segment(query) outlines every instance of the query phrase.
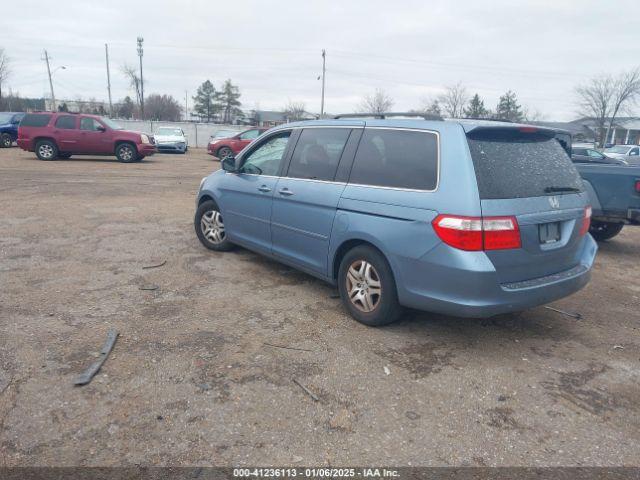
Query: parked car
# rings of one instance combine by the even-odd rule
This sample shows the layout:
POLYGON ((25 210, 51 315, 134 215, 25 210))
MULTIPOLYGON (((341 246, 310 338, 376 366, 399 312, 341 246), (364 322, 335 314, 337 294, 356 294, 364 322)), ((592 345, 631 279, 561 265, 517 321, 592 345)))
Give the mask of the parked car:
POLYGON ((619 165, 625 166, 629 164, 623 160, 607 156, 593 148, 577 146, 573 146, 572 149, 571 157, 574 163, 587 163, 591 164, 594 163, 619 165))
POLYGON ((485 317, 527 309, 570 295, 587 284, 598 245, 588 233, 591 212, 580 176, 552 130, 516 124, 483 121, 363 120, 351 119, 300 122, 275 127, 235 157, 228 156, 222 160, 222 168, 202 180, 198 194, 194 224, 199 241, 210 250, 225 251, 238 244, 337 285, 344 306, 356 320, 368 325, 383 325, 399 318, 403 306, 463 317, 485 317))
POLYGON ((17 139, 18 125, 25 114, 17 112, 0 112, 0 148, 10 148, 17 139))
POLYGON ((620 159, 626 161, 630 165, 636 165, 640 166, 640 146, 636 145, 616 145, 609 148, 606 148, 604 152, 607 156, 614 158, 620 159))
POLYGON ((23 150, 35 152, 37 157, 42 160, 54 160, 58 158, 69 158, 74 154, 93 155, 114 155, 122 162, 128 163, 142 160, 145 156, 153 155, 156 151, 153 136, 143 133, 125 130, 108 118, 94 115, 78 114, 63 112, 39 112, 26 114, 20 123, 18 131, 18 144, 23 150))
POLYGON ((230 155, 236 155, 268 129, 261 128, 253 128, 226 138, 214 139, 208 144, 208 153, 220 159, 230 155))
POLYGON ((179 127, 159 127, 154 135, 157 149, 161 152, 176 152, 184 154, 188 149, 188 145, 187 138, 183 130, 179 127))

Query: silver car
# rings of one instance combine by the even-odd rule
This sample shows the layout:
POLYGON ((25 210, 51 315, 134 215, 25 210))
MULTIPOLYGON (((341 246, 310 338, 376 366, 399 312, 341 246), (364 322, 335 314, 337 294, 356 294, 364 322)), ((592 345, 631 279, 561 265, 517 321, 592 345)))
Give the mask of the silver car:
POLYGON ((640 166, 640 146, 636 145, 615 145, 615 146, 605 149, 604 153, 606 156, 626 161, 629 165, 640 166))

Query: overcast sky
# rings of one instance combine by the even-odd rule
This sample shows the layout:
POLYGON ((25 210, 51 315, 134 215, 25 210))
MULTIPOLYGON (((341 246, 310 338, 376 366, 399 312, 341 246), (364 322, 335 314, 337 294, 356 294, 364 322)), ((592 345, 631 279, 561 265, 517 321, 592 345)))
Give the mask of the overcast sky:
POLYGON ((640 64, 640 11, 636 0, 593 1, 505 0, 408 1, 396 0, 161 1, 20 0, 7 2, 0 18, 0 44, 11 58, 12 74, 7 85, 24 96, 50 96, 42 50, 46 48, 52 58, 52 68, 67 66, 54 72, 54 86, 57 99, 107 99, 104 43, 110 47, 112 94, 115 101, 133 93, 122 74, 122 64, 137 65, 136 36, 144 36, 145 93, 168 93, 184 104, 186 91, 191 105, 197 86, 208 78, 217 85, 229 77, 241 88, 243 108, 282 109, 288 101, 303 101, 310 112, 320 111, 321 49, 327 50, 326 111, 333 113, 354 111, 365 94, 382 87, 395 101, 394 110, 418 109, 425 99, 437 96, 446 85, 462 82, 471 94, 477 92, 493 110, 500 94, 511 88, 528 110, 541 112, 546 120, 571 120, 578 114, 573 87, 600 72, 617 72, 640 64))

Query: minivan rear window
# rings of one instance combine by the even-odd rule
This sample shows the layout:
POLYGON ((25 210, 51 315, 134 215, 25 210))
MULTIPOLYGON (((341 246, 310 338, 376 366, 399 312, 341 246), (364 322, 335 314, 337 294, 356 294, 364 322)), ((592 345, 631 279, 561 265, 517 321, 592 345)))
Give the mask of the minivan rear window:
POLYGON ((47 126, 51 118, 51 114, 28 114, 21 120, 20 126, 25 127, 42 127, 47 126))
POLYGON ((360 141, 348 183, 355 184, 430 191, 436 188, 438 181, 438 138, 436 134, 431 132, 387 128, 366 128, 360 141))
POLYGON ((573 193, 583 191, 582 181, 568 154, 557 139, 543 132, 525 131, 515 128, 476 129, 466 134, 476 174, 481 199, 500 199, 532 197, 573 193))

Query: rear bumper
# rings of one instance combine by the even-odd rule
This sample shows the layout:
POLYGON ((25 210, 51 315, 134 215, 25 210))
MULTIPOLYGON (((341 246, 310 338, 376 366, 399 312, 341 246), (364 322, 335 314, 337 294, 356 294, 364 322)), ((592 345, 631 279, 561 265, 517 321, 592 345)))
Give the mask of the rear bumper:
POLYGON ((432 251, 424 261, 407 261, 397 257, 392 261, 398 280, 398 292, 400 303, 407 307, 460 317, 485 318, 500 314, 515 312, 542 305, 570 295, 582 289, 590 280, 591 270, 597 250, 597 245, 591 236, 587 235, 582 242, 577 265, 571 269, 546 276, 513 283, 501 283, 491 261, 483 252, 464 252, 453 249, 442 244, 432 251))

